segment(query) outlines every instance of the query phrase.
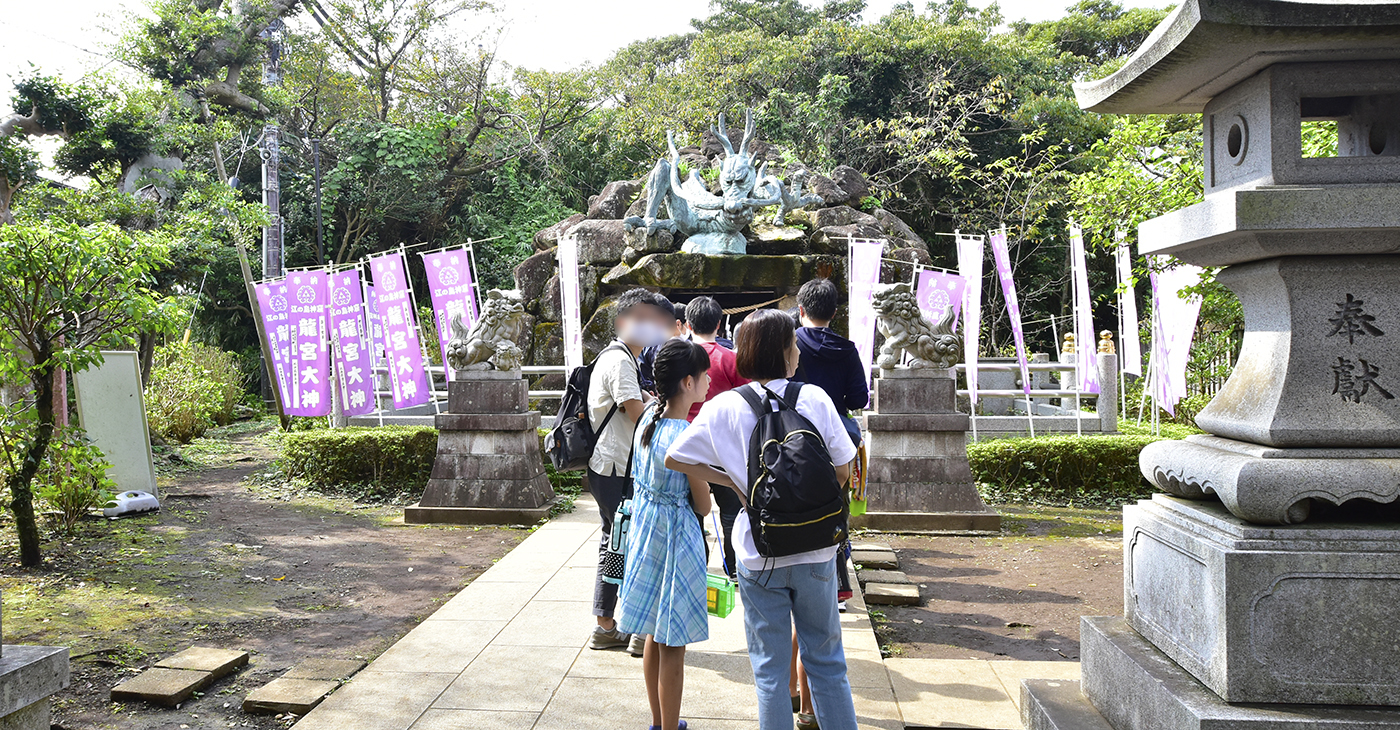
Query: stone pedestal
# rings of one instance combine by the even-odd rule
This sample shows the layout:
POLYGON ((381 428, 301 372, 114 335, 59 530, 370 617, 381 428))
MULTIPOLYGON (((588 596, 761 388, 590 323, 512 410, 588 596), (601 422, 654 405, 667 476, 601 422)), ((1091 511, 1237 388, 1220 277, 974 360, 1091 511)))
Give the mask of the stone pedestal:
POLYGON ((68 649, 61 647, 7 645, 0 656, 0 730, 49 730, 51 723, 50 696, 69 686, 68 649))
POLYGON ((868 441, 867 514, 852 517, 852 526, 893 531, 997 531, 1000 526, 1000 515, 985 506, 975 487, 966 456, 966 433, 970 424, 968 416, 956 410, 955 382, 947 370, 933 368, 910 370, 883 370, 875 382, 873 411, 865 417, 868 441))
POLYGON ((532 524, 547 515, 556 498, 545 470, 539 443, 540 413, 528 410, 528 382, 516 371, 460 372, 449 386, 448 412, 436 416, 439 439, 435 465, 420 503, 405 509, 405 522, 412 524, 532 524))

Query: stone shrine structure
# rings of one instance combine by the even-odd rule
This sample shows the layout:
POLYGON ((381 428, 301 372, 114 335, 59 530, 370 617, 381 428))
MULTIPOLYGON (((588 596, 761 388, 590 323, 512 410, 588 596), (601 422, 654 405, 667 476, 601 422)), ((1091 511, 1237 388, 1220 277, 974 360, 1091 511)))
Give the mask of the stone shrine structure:
POLYGON ((970 416, 957 410, 956 383, 951 367, 962 360, 963 339, 952 331, 953 313, 950 308, 942 321, 931 324, 918 309, 908 283, 877 286, 874 297, 880 332, 885 338, 878 356, 879 376, 874 382, 872 411, 864 417, 868 434, 867 513, 850 517, 853 527, 897 531, 998 531, 1001 516, 986 506, 976 489, 965 450, 970 416), (900 364, 907 352, 911 364, 900 364))
POLYGON ((20 645, 2 645, 0 649, 0 730, 48 730, 51 726, 51 696, 70 685, 70 674, 68 648, 63 647, 20 645))
POLYGON ((1243 350, 1227 384, 1196 420, 1210 434, 1152 444, 1139 457, 1144 476, 1169 493, 1124 509, 1125 618, 1084 618, 1081 634, 1083 684, 1030 680, 1023 683, 1023 717, 1028 728, 1112 728, 1116 730, 1400 728, 1400 632, 1394 616, 1400 593, 1400 468, 1400 242, 1400 3, 1257 0, 1185 0, 1116 74, 1075 87, 1082 107, 1116 113, 1203 113, 1206 199, 1200 203, 1141 224, 1140 253, 1173 255, 1190 264, 1227 267, 1218 275, 1241 299, 1246 322, 1243 350), (1304 158, 1301 129, 1316 121, 1336 124, 1336 157, 1304 158))
POLYGON ((525 314, 519 291, 491 290, 485 298, 482 316, 467 330, 458 316, 452 324, 454 336, 448 345, 448 364, 455 376, 449 384, 448 412, 436 415, 435 424, 439 432, 437 456, 421 502, 405 509, 406 524, 448 523, 453 524, 533 524, 547 515, 556 497, 544 467, 537 429, 541 422, 540 413, 529 409, 529 384, 520 371, 521 351, 517 344, 525 314))

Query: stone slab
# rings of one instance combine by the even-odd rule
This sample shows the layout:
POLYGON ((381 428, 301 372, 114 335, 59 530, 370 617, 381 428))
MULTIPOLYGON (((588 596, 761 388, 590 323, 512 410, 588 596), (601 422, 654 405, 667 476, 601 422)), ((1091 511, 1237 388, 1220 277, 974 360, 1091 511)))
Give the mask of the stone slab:
POLYGON ((525 480, 532 479, 544 473, 543 460, 529 458, 523 454, 502 454, 458 453, 448 452, 440 454, 434 465, 434 477, 462 480, 525 480))
POLYGON ((448 412, 458 414, 487 414, 528 413, 528 381, 518 377, 510 380, 454 381, 449 384, 448 412))
POLYGON ((1130 625, 1216 694, 1231 702, 1400 705, 1400 664, 1395 663, 1395 647, 1400 640, 1393 614, 1400 597, 1400 528, 1394 523, 1317 523, 1272 527, 1252 525, 1228 513, 1220 505, 1160 495, 1124 509, 1124 613, 1130 625))
POLYGON ((277 714, 289 712, 299 715, 305 715, 319 705, 328 695, 339 687, 340 681, 332 680, 291 678, 284 676, 275 679, 251 692, 244 700, 241 706, 243 711, 250 714, 277 714))
POLYGON ((214 680, 209 672, 155 667, 147 670, 138 675, 119 684, 111 690, 110 699, 114 702, 142 701, 173 708, 192 696, 194 692, 204 689, 214 680))
POLYGON ((0 655, 0 717, 6 716, 43 701, 55 693, 69 686, 70 674, 67 648, 63 647, 20 645, 4 645, 0 655))
POLYGON ((956 413, 955 380, 945 378, 879 378, 874 381, 873 410, 881 415, 903 414, 956 413))
POLYGON ((981 728, 989 730, 1020 730, 1017 710, 991 665, 996 662, 964 660, 959 661, 891 658, 885 661, 906 726, 914 728, 948 727, 981 728))
POLYGON ((969 479, 965 481, 937 481, 931 478, 927 481, 915 479, 889 482, 874 479, 872 475, 866 486, 866 496, 869 510, 887 513, 947 513, 951 512, 984 513, 989 512, 977 491, 975 484, 969 479))
POLYGON ((1210 434, 1193 434, 1186 437, 1185 441, 1208 447, 1263 459, 1400 459, 1400 448, 1276 448, 1253 443, 1224 438, 1210 434))
POLYGON ((1115 730, 1082 694, 1080 681, 1039 679, 1026 679, 1021 682, 1021 721, 1025 730, 1115 730))
MULTIPOLYGON (((494 430, 449 430, 439 431, 437 450, 440 455, 450 455, 462 457, 484 455, 529 457, 540 463, 541 469, 539 438, 536 429, 494 430)), ((492 418, 508 418, 511 414, 503 414, 492 418)))
POLYGON ((1072 681, 1077 684, 1081 678, 1080 663, 1076 661, 1042 661, 997 660, 988 662, 1019 711, 1022 706, 1021 683, 1028 679, 1043 680, 1072 681))
POLYGON ((863 515, 850 517, 850 525, 854 528, 897 533, 998 533, 1001 526, 1001 516, 996 512, 989 510, 985 512, 949 512, 945 513, 868 511, 863 515))
POLYGON ((920 457, 929 457, 962 458, 965 462, 967 439, 965 431, 873 431, 867 435, 867 453, 870 458, 888 457, 899 458, 915 456, 920 457))
POLYGON ((298 730, 405 730, 430 707, 433 701, 457 676, 457 672, 377 672, 372 668, 358 675, 295 725, 298 730))
POLYGON ((536 509, 550 503, 556 496, 546 475, 542 473, 533 478, 520 480, 490 479, 454 479, 434 478, 429 480, 419 504, 424 507, 466 507, 504 509, 536 509))
POLYGON ((521 371, 517 369, 508 371, 496 370, 463 370, 454 372, 454 381, 470 382, 477 381, 509 381, 520 380, 523 376, 521 371))
POLYGON ((1400 708, 1287 704, 1230 704, 1206 687, 1131 628, 1124 619, 1116 617, 1086 617, 1081 620, 1082 691, 1089 701, 1115 730, 1357 730, 1400 730, 1400 708))
POLYGON ((976 494, 969 463, 965 455, 941 456, 930 455, 898 456, 872 456, 868 460, 867 480, 871 483, 952 483, 971 486, 976 494))
POLYGON ((300 662, 283 674, 283 678, 296 679, 329 680, 346 680, 365 667, 366 663, 362 660, 346 660, 323 658, 310 658, 300 662))
POLYGON ((404 519, 406 524, 498 525, 532 525, 547 517, 550 510, 561 499, 557 497, 544 507, 530 509, 459 507, 440 507, 413 505, 405 508, 404 519))
POLYGON ((865 428, 870 431, 889 432, 909 431, 920 432, 942 432, 949 431, 960 432, 968 430, 970 426, 969 417, 965 414, 956 413, 934 414, 889 414, 869 413, 863 417, 865 428))
POLYGON ((899 570, 898 559, 893 552, 873 552, 853 550, 851 559, 853 563, 865 569, 892 570, 899 570))
POLYGON ((477 431, 532 431, 540 426, 541 416, 537 410, 526 413, 481 414, 461 413, 444 413, 435 415, 435 426, 440 430, 477 431))
POLYGON ((0 730, 50 730, 55 727, 52 723, 51 701, 47 698, 0 718, 0 730))
POLYGON ((858 570, 856 574, 860 583, 864 586, 866 583, 885 584, 912 584, 913 582, 907 575, 902 572, 897 571, 873 569, 858 570))
POLYGON ((952 369, 932 367, 926 368, 906 368, 884 369, 879 370, 879 379, 924 379, 929 380, 936 379, 953 380, 952 369))
POLYGON ((866 604, 875 605, 918 605, 920 601, 919 589, 917 585, 897 583, 867 583, 863 585, 866 604))
POLYGON ((209 672, 212 681, 219 679, 248 664, 250 654, 246 651, 194 646, 153 663, 154 667, 209 672))

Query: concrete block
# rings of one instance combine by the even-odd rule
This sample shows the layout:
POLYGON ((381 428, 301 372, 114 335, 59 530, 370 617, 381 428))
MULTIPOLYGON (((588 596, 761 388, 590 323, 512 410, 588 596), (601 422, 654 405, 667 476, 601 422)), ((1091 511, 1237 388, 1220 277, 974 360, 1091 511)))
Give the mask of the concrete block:
POLYGON ((890 570, 898 570, 898 558, 891 552, 870 552, 853 550, 851 559, 853 563, 865 569, 890 570))
POLYGON ((532 478, 517 480, 495 479, 455 479, 435 477, 429 480, 419 504, 425 507, 465 507, 507 509, 537 509, 551 503, 555 496, 548 478, 543 472, 532 478))
POLYGON ((277 714, 289 712, 299 715, 305 715, 317 706, 341 684, 337 680, 303 679, 289 678, 284 676, 276 679, 254 690, 246 697, 241 706, 243 711, 250 714, 277 714))
POLYGON ((866 495, 869 510, 884 512, 913 512, 936 513, 957 512, 984 513, 989 511, 978 494, 975 485, 970 481, 940 483, 911 480, 902 482, 883 482, 871 481, 867 483, 866 495))
POLYGON ((984 512, 943 512, 939 513, 917 512, 893 512, 867 511, 864 515, 852 516, 849 521, 852 528, 898 533, 994 533, 1000 531, 1001 516, 989 509, 984 512))
POLYGON ((183 702, 196 692, 205 688, 214 680, 209 672, 155 667, 147 670, 138 675, 119 684, 111 690, 110 697, 113 702, 143 701, 168 707, 173 707, 183 702))
POLYGON ((944 431, 877 431, 869 432, 867 439, 867 453, 870 458, 883 457, 925 457, 940 456, 966 459, 966 435, 962 430, 944 431))
POLYGON ((365 662, 361 660, 345 660, 322 658, 311 658, 301 661, 281 676, 286 678, 296 679, 343 680, 348 679, 365 666, 365 662))
POLYGON ((1020 684, 1021 699, 1020 703, 1022 724, 1025 730, 1115 730, 1082 694, 1080 681, 1041 679, 1025 679, 1020 684))
POLYGON ((154 663, 154 667, 209 672, 212 681, 219 679, 246 665, 249 660, 249 651, 231 650, 195 646, 184 650, 154 663))
POLYGON ((68 651, 65 647, 55 647, 20 645, 5 645, 0 656, 0 717, 7 716, 46 699, 55 693, 69 686, 70 681, 68 651))
POLYGON ((0 718, 0 730, 51 730, 52 724, 51 701, 46 698, 0 718))
POLYGON ((414 505, 405 508, 404 519, 406 524, 505 525, 532 525, 547 517, 550 510, 559 497, 555 501, 536 509, 453 507, 441 507, 414 505))
POLYGON ((1124 619, 1113 617, 1084 617, 1081 622, 1082 691, 1089 701, 1115 730, 1390 730, 1400 730, 1400 708, 1285 704, 1230 704, 1206 687, 1131 628, 1124 619))
POLYGON ((474 414, 444 413, 435 415, 435 426, 441 431, 492 431, 511 432, 537 429, 541 422, 540 412, 533 411, 528 413, 474 414))
POLYGON ((996 662, 981 661, 890 658, 885 661, 905 725, 914 728, 958 727, 994 730, 1017 730, 1019 726, 1017 709, 992 667, 996 662))
POLYGON ((969 463, 965 455, 955 455, 946 457, 940 456, 905 456, 901 457, 873 456, 869 457, 867 477, 869 483, 962 483, 971 485, 973 481, 969 463))
POLYGON ((970 426, 969 417, 965 414, 952 413, 936 414, 890 414, 868 413, 864 418, 866 429, 872 432, 881 431, 912 431, 916 432, 935 431, 966 431, 970 426))
POLYGON ((1392 524, 1323 523, 1276 527, 1254 526, 1228 513, 1218 503, 1196 502, 1160 495, 1124 509, 1125 620, 1166 655, 1228 702, 1400 705, 1400 666, 1393 660, 1400 632, 1394 624, 1394 608, 1400 600, 1400 529, 1392 524))
POLYGON ((912 584, 912 580, 902 572, 889 570, 868 569, 857 571, 856 574, 860 583, 864 585, 868 583, 881 584, 912 584))
POLYGON ((956 413, 955 380, 945 377, 909 378, 882 378, 874 380, 873 409, 880 414, 909 414, 956 413))
POLYGON ((528 413, 528 381, 517 375, 507 380, 481 379, 455 380, 449 384, 448 412, 456 414, 489 414, 528 413))

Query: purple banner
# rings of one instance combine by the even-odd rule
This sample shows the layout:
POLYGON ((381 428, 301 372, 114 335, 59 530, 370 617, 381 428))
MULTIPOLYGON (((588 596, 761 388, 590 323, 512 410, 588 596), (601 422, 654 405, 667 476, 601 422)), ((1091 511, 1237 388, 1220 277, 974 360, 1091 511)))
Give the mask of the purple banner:
POLYGON ((920 270, 916 283, 916 301, 923 314, 935 323, 939 322, 951 307, 953 311, 953 331, 958 329, 958 317, 961 312, 967 281, 959 275, 931 270, 920 270))
POLYGON ((989 235, 997 274, 1000 281, 1014 338, 1019 367, 1021 374, 1024 394, 1030 395, 1032 388, 1032 382, 1029 371, 1020 309, 1010 261, 1005 228, 989 235))
POLYGON ((355 269, 332 274, 330 297, 330 330, 333 342, 342 413, 348 416, 362 415, 374 410, 373 378, 370 349, 365 337, 363 295, 360 272, 355 269))
POLYGON ((446 367, 448 343, 452 338, 451 322, 459 316, 463 319, 463 325, 470 328, 478 317, 471 265, 471 254, 466 247, 454 250, 423 254, 423 260, 428 281, 442 360, 448 380, 452 379, 451 367, 446 367))
MULTIPOLYGON (((1174 416, 1175 404, 1187 395, 1186 374, 1194 332, 1202 302, 1199 296, 1181 297, 1181 291, 1199 283, 1202 269, 1193 265, 1179 264, 1172 268, 1150 273, 1153 301, 1153 337, 1151 369, 1154 380, 1152 390, 1161 407, 1174 416)), ((1168 265, 1168 257, 1158 256, 1154 266, 1163 267, 1168 265)))
POLYGON ((287 298, 287 288, 285 279, 278 279, 258 284, 255 288, 259 311, 258 315, 262 319, 272 361, 270 365, 274 379, 274 387, 278 388, 280 399, 285 405, 291 398, 287 375, 291 345, 290 314, 287 298))
POLYGON ((1141 346, 1139 340, 1139 320, 1136 303, 1132 270, 1130 246, 1126 240, 1126 231, 1118 230, 1117 235, 1117 246, 1115 250, 1115 260, 1118 277, 1118 296, 1120 319, 1119 350, 1121 354, 1122 372, 1129 374, 1142 376, 1141 346))
POLYGON ((416 315, 413 309, 411 291, 407 277, 403 253, 392 253, 369 259, 378 301, 378 306, 383 325, 390 381, 395 409, 402 409, 428 402, 431 396, 427 383, 416 315))
POLYGON ((964 343, 965 376, 971 403, 975 405, 978 401, 978 372, 980 345, 980 308, 984 259, 984 239, 979 236, 957 234, 955 238, 959 272, 967 283, 964 295, 963 315, 965 320, 964 343))
POLYGON ((378 294, 376 287, 364 282, 366 310, 366 320, 368 324, 367 336, 372 357, 372 365, 376 368, 384 367, 385 361, 385 348, 384 331, 379 313, 378 294))
POLYGON ((287 277, 287 286, 290 297, 290 326, 293 343, 290 372, 291 401, 284 404, 286 415, 309 416, 324 416, 330 414, 330 365, 326 325, 327 273, 314 270, 292 274, 287 277))
POLYGON ((1100 393, 1097 361, 1097 339, 1093 325, 1091 292, 1088 281, 1086 255, 1081 229, 1077 226, 1070 226, 1071 259, 1075 331, 1077 384, 1081 393, 1100 393))

